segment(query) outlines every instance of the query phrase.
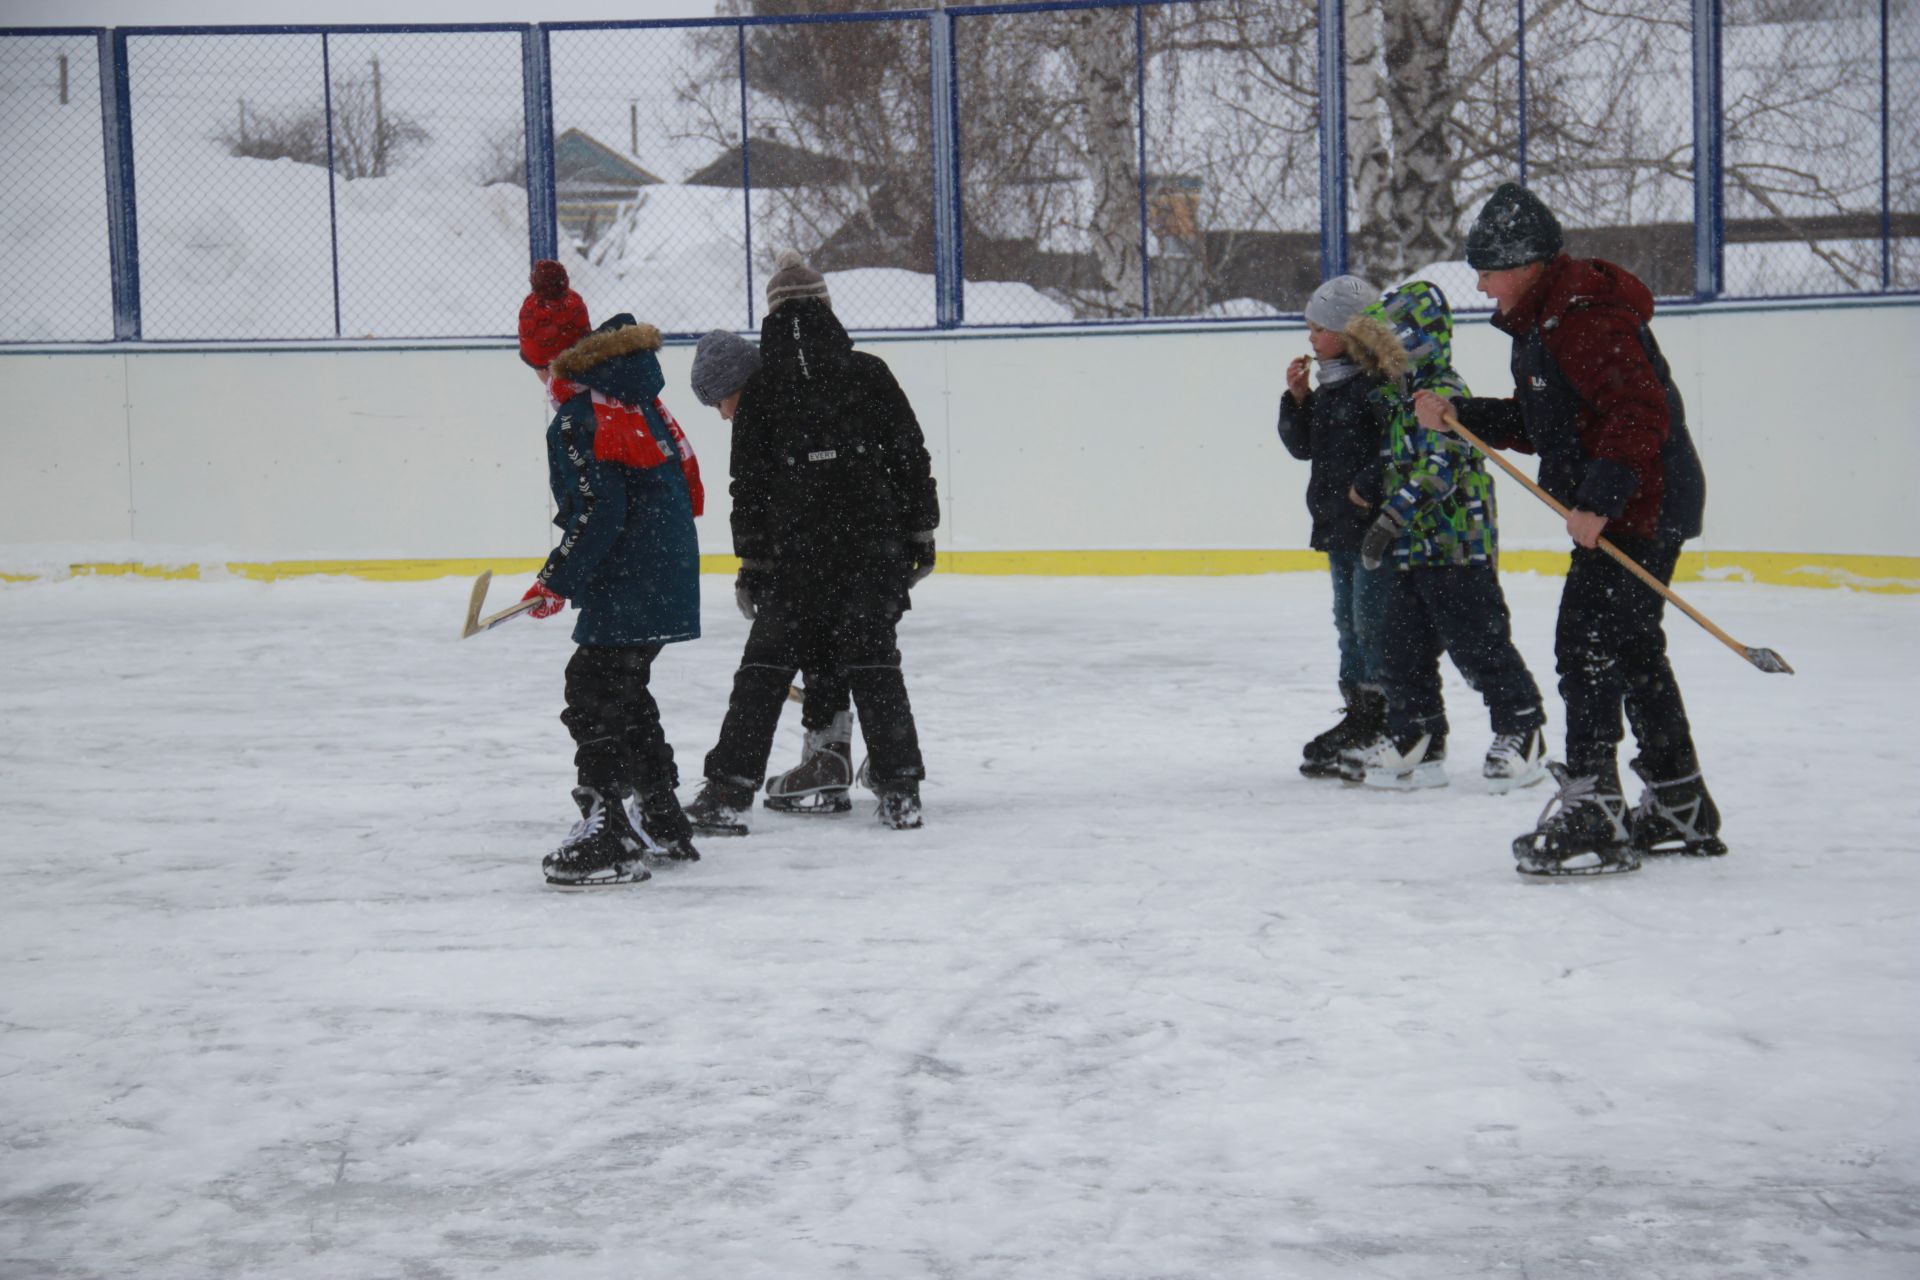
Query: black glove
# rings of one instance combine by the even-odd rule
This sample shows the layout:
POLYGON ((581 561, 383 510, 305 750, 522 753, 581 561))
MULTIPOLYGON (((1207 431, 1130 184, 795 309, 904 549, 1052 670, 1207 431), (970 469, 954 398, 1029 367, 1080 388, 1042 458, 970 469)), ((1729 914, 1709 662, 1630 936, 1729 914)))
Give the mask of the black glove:
POLYGON ((936 562, 935 533, 930 530, 910 535, 907 544, 907 551, 909 570, 909 587, 916 585, 933 572, 936 562))
POLYGON ((1382 565, 1393 542, 1406 529, 1406 521, 1391 506, 1383 509, 1364 536, 1361 548, 1361 561, 1366 570, 1376 570, 1382 565))
POLYGON ((755 619, 759 608, 759 596, 766 589, 770 577, 766 562, 755 560, 743 560, 736 578, 735 591, 736 604, 745 620, 751 621, 755 619))

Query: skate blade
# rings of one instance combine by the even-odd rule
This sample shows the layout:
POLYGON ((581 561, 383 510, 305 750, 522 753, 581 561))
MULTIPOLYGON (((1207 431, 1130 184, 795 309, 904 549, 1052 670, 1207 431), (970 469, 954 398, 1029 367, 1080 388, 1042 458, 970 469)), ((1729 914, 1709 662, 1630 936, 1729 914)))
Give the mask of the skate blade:
POLYGON ((842 790, 808 792, 791 795, 767 795, 763 801, 764 807, 775 812, 805 815, 828 816, 849 813, 854 806, 846 791, 842 790))
POLYGON ((1516 861, 1515 872, 1529 882, 1538 883, 1561 881, 1575 881, 1633 873, 1640 870, 1641 864, 1636 858, 1612 862, 1602 861, 1572 865, 1566 862, 1538 862, 1526 859, 1516 861))
POLYGON ((1715 838, 1708 838, 1697 843, 1677 842, 1637 849, 1642 857, 1673 858, 1677 857, 1700 858, 1725 857, 1729 851, 1725 843, 1715 838))
POLYGON ((1535 772, 1515 777, 1491 777, 1486 779, 1488 794, 1500 795, 1533 786, 1547 779, 1548 771, 1543 767, 1535 772))
POLYGON ((1409 791, 1447 787, 1450 781, 1444 769, 1437 764, 1420 765, 1409 771, 1400 772, 1381 770, 1369 770, 1362 777, 1361 784, 1376 789, 1398 791, 1409 791))
POLYGON ((651 879, 651 873, 643 868, 637 868, 632 871, 583 880, 557 880, 548 875, 544 881, 548 887, 559 891, 574 892, 629 886, 643 883, 651 879))

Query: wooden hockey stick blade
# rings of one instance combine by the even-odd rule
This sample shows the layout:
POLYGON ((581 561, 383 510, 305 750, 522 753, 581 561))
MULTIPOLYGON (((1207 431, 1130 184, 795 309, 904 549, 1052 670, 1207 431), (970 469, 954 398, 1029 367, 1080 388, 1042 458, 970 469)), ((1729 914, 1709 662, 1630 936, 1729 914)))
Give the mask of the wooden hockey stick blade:
MULTIPOLYGON (((1744 645, 1716 625, 1603 535, 1597 541, 1598 547, 1707 631, 1762 672, 1794 674, 1794 669, 1772 649, 1744 645)), ((1462 425, 1455 414, 1449 410, 1443 418, 1451 429, 1525 487, 1564 519, 1571 517, 1569 510, 1511 462, 1462 425)))
POLYGON ((461 634, 462 639, 490 630, 537 607, 542 602, 538 599, 524 599, 507 609, 483 618, 480 613, 484 604, 491 577, 491 570, 484 570, 475 581, 470 596, 465 620, 461 634))
POLYGON ((461 638, 467 638, 478 633, 480 616, 491 579, 491 569, 482 571, 473 584, 466 612, 461 638))
POLYGON ((805 699, 805 692, 804 687, 790 684, 787 692, 787 696, 790 701, 804 705, 805 699))
POLYGON ((506 609, 478 621, 475 633, 489 631, 515 618, 528 613, 544 602, 540 598, 520 601, 506 609))

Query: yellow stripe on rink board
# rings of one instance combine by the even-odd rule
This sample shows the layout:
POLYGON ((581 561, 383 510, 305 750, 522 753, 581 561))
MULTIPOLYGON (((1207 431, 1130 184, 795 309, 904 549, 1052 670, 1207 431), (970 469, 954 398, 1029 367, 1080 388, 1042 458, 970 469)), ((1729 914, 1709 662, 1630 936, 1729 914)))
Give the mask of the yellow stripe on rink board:
MULTIPOLYGON (((1304 550, 1127 550, 990 552, 941 550, 938 562, 939 572, 974 575, 1075 576, 1225 576, 1325 570, 1323 554, 1304 550)), ((543 557, 394 560, 300 560, 168 565, 137 562, 84 562, 69 565, 67 576, 134 576, 153 579, 198 580, 228 576, 260 581, 331 575, 378 581, 419 581, 450 577, 472 578, 487 569, 502 577, 531 576, 543 565, 543 557)), ((1681 557, 1674 581, 1734 581, 1805 587, 1844 588, 1895 594, 1920 593, 1920 557, 1768 552, 1688 552, 1681 557)), ((1501 557, 1503 572, 1564 576, 1569 558, 1564 551, 1508 550, 1501 557)), ((702 573, 733 575, 740 561, 728 555, 702 555, 702 573)), ((0 582, 17 583, 64 575, 0 570, 0 582)))

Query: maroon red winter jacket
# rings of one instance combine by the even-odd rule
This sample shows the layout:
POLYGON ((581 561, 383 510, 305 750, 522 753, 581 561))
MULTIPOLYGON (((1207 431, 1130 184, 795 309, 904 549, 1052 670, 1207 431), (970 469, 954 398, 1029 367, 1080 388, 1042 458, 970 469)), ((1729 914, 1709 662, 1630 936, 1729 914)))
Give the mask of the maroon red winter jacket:
POLYGON ((1608 516, 1610 534, 1651 537, 1659 526, 1667 479, 1661 456, 1671 423, 1669 388, 1641 336, 1655 309, 1651 290, 1630 272, 1604 260, 1571 258, 1563 253, 1551 261, 1542 277, 1511 311, 1495 314, 1493 324, 1514 338, 1515 400, 1474 400, 1463 406, 1462 419, 1471 426, 1477 417, 1494 432, 1489 441, 1541 454, 1541 485, 1567 505, 1608 516))

